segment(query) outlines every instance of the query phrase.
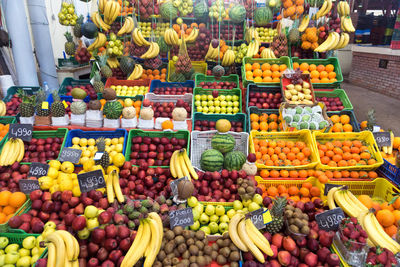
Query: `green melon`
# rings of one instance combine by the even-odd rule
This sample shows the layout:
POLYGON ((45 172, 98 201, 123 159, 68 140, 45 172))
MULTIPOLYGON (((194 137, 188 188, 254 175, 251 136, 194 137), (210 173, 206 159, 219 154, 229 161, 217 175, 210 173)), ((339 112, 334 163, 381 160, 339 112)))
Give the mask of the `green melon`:
POLYGON ((158 39, 157 44, 159 45, 160 51, 160 52, 165 53, 167 53, 169 51, 170 47, 167 45, 163 36, 160 36, 158 39))
POLYGON ((224 164, 224 168, 230 171, 233 170, 241 170, 243 165, 246 161, 246 157, 243 152, 239 151, 231 151, 225 155, 224 164))
POLYGON ((103 113, 106 117, 108 119, 117 119, 121 116, 123 108, 122 104, 118 101, 107 101, 103 109, 103 113))
POLYGON ((271 9, 268 7, 260 7, 262 8, 257 8, 254 14, 254 19, 257 26, 265 26, 269 23, 270 23, 273 17, 273 15, 271 9))
POLYGON ((201 1, 197 3, 196 3, 194 7, 193 13, 194 13, 195 18, 200 19, 202 19, 207 18, 208 10, 208 6, 205 1, 201 1))
POLYGON ((200 161, 201 169, 205 171, 219 171, 222 169, 224 162, 224 157, 220 151, 213 149, 208 149, 202 153, 200 161))
POLYGON ((175 7, 174 7, 172 2, 170 1, 168 1, 164 3, 160 6, 160 13, 162 18, 164 19, 171 20, 171 19, 173 20, 178 17, 178 9, 175 7))
POLYGON ((229 14, 229 18, 231 19, 233 23, 237 23, 237 24, 241 23, 245 20, 246 16, 246 10, 244 6, 242 5, 236 5, 230 9, 229 14))
POLYGON ((233 136, 229 134, 218 134, 218 133, 214 135, 211 140, 211 144, 212 148, 217 150, 221 152, 222 153, 226 153, 231 151, 234 149, 236 142, 233 136))

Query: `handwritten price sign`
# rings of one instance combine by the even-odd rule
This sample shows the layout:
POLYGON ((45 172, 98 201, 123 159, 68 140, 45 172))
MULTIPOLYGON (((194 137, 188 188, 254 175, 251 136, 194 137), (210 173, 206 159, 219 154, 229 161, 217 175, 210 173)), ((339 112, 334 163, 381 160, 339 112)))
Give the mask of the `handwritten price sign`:
POLYGON ((265 209, 261 208, 260 209, 253 211, 247 214, 247 218, 250 218, 253 223, 256 227, 257 229, 261 229, 265 228, 266 224, 270 223, 272 220, 272 218, 268 209, 264 210, 265 209))
POLYGON ((184 209, 172 211, 169 212, 170 222, 170 228, 172 229, 177 226, 181 226, 184 227, 193 225, 194 221, 193 219, 193 215, 192 208, 186 208, 184 209))
POLYGON ((21 179, 20 181, 19 179, 19 187, 22 193, 29 194, 33 191, 40 189, 40 188, 38 180, 25 179, 21 179))
POLYGON ((390 146, 391 144, 391 137, 389 132, 374 132, 373 134, 375 138, 377 144, 379 148, 380 148, 384 146, 390 146))
POLYGON ((29 173, 28 176, 31 177, 39 177, 46 176, 49 168, 49 165, 36 162, 33 162, 30 167, 29 173))
POLYGON ((12 138, 20 138, 21 140, 29 142, 32 138, 33 126, 30 124, 10 124, 9 133, 9 137, 12 138))
POLYGON ((82 150, 78 149, 67 148, 63 148, 63 149, 60 153, 59 157, 59 161, 64 162, 64 161, 68 161, 72 163, 79 163, 80 158, 82 153, 82 150))
POLYGON ((78 181, 80 188, 81 192, 89 192, 89 191, 97 189, 106 187, 105 180, 103 174, 101 170, 97 170, 89 172, 86 173, 78 174, 78 181))
POLYGON ((323 212, 316 215, 315 214, 315 218, 318 224, 321 229, 329 231, 331 230, 336 231, 338 228, 342 220, 345 216, 343 210, 339 207, 334 209, 323 212))

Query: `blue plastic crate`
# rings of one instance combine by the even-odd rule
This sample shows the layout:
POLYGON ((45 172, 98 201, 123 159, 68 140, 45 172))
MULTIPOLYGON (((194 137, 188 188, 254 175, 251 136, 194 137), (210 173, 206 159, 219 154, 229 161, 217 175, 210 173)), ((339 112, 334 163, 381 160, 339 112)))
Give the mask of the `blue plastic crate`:
POLYGON ((400 186, 400 168, 397 167, 386 160, 384 158, 384 164, 382 165, 378 168, 378 172, 383 176, 387 178, 397 185, 398 186, 400 186))
POLYGON ((159 80, 152 80, 150 86, 149 92, 153 92, 155 88, 175 87, 189 87, 194 88, 194 81, 192 80, 187 80, 187 81, 182 83, 180 82, 162 82, 159 80))

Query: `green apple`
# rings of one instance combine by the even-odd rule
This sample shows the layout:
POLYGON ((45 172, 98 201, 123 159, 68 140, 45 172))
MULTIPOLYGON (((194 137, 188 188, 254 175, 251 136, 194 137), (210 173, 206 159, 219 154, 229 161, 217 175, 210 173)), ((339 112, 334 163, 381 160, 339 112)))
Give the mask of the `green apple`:
POLYGON ((224 95, 220 95, 219 98, 220 101, 224 101, 226 98, 226 96, 224 95))
POLYGON ((172 60, 175 62, 177 62, 178 58, 178 56, 173 56, 172 60))
POLYGON ((208 102, 207 101, 203 101, 201 102, 202 104, 200 105, 204 106, 208 106, 208 102))
POLYGON ((226 111, 228 112, 226 113, 232 113, 233 111, 232 107, 227 107, 226 111))
POLYGON ((34 248, 36 245, 36 238, 33 236, 28 236, 30 237, 26 237, 23 241, 22 245, 25 249, 29 249, 29 250, 34 248))
POLYGON ((228 223, 230 219, 228 215, 225 214, 223 215, 219 218, 219 222, 222 223, 228 223))
POLYGON ((221 113, 226 113, 226 107, 221 107, 221 113))
POLYGON ((12 244, 8 245, 5 249, 5 253, 7 254, 13 251, 16 252, 18 251, 20 247, 19 246, 18 244, 12 244))
POLYGON ((232 101, 228 101, 227 104, 228 107, 232 107, 233 106, 233 102, 232 101))
POLYGON ((196 101, 200 101, 201 100, 201 96, 199 95, 195 95, 195 99, 196 101))
POLYGON ((204 206, 204 205, 200 203, 198 203, 193 209, 198 211, 200 215, 202 212, 203 214, 204 206))
POLYGON ((207 95, 207 100, 209 101, 214 100, 214 97, 211 95, 207 95))
POLYGON ((53 221, 49 221, 44 225, 44 229, 50 228, 55 229, 56 229, 56 225, 53 221))
POLYGON ((215 111, 215 107, 214 106, 210 106, 209 109, 209 113, 214 113, 215 111))
MULTIPOLYGON (((21 248, 20 250, 19 248, 19 253, 21 257, 28 256, 32 255, 31 254, 31 251, 30 250, 25 248, 21 248)), ((37 247, 32 248, 34 249, 37 247)))
POLYGON ((5 264, 5 253, 4 255, 0 255, 0 266, 4 266, 5 264))
POLYGON ((4 249, 9 243, 9 241, 7 237, 0 237, 0 249, 4 249))
POLYGON ((199 220, 201 213, 200 214, 197 210, 193 209, 192 208, 193 218, 194 222, 195 221, 199 220))
POLYGON ((242 203, 244 207, 248 207, 252 201, 253 200, 249 199, 247 200, 243 200, 242 203))
POLYGON ((247 213, 249 211, 247 207, 244 207, 242 210, 243 213, 247 213))
POLYGON ((87 228, 91 230, 92 230, 99 226, 99 223, 97 217, 87 220, 87 228))
POLYGON ((195 221, 190 227, 191 230, 196 231, 200 228, 200 222, 199 221, 195 221))
POLYGON ((219 224, 219 229, 220 233, 223 233, 228 231, 228 224, 225 222, 223 222, 219 224))
POLYGON ((233 104, 234 107, 239 107, 239 102, 238 101, 234 101, 233 104))
POLYGON ((203 111, 203 107, 201 106, 197 106, 199 107, 195 107, 197 108, 197 112, 202 112, 203 111))
POLYGON ((38 260, 40 256, 41 255, 33 255, 31 258, 31 262, 30 260, 31 264, 31 265, 35 264, 38 260))
POLYGON ((207 205, 205 211, 205 212, 208 216, 212 216, 211 215, 215 214, 215 207, 212 205, 207 205))
POLYGON ((215 213, 217 216, 221 216, 225 214, 225 208, 221 205, 217 205, 215 208, 215 213))
POLYGON ((207 235, 209 235, 211 232, 210 228, 208 227, 210 226, 203 226, 198 230, 202 231, 207 235))
POLYGON ((40 248, 36 247, 34 247, 31 251, 31 255, 35 255, 39 254, 40 256, 39 252, 40 254, 40 248))
POLYGON ((215 222, 211 222, 209 223, 209 227, 210 229, 212 234, 213 234, 217 233, 219 229, 219 225, 215 222))
POLYGON ((221 111, 221 107, 217 106, 215 108, 215 113, 220 113, 221 111))
POLYGON ((234 209, 230 209, 229 211, 228 209, 227 215, 229 218, 230 219, 236 214, 236 210, 234 209))
POLYGON ((201 102, 202 101, 199 100, 195 101, 195 106, 201 106, 201 102))
POLYGON ((210 222, 218 222, 219 221, 219 217, 216 215, 214 214, 210 216, 209 219, 210 222))
POLYGON ((226 97, 226 101, 231 101, 232 99, 232 95, 227 95, 226 97))
POLYGON ((197 198, 193 196, 189 197, 187 200, 187 202, 190 208, 191 206, 192 208, 197 206, 199 204, 197 198))
POLYGON ((205 223, 206 225, 209 221, 209 216, 207 214, 203 213, 202 213, 199 219, 199 222, 204 225, 205 223))
POLYGON ((216 99, 215 101, 214 99, 214 104, 216 107, 221 105, 219 104, 221 103, 220 100, 216 99))
POLYGON ((203 101, 207 101, 208 100, 208 96, 206 95, 201 95, 201 100, 203 101))
POLYGON ((220 106, 222 107, 226 107, 227 106, 227 102, 225 100, 221 100, 220 106))
POLYGON ((263 199, 261 195, 259 194, 255 194, 253 197, 253 202, 254 202, 261 206, 263 202, 263 199))
POLYGON ((239 100, 239 96, 235 95, 233 95, 232 98, 233 101, 238 101, 239 100))
POLYGON ((19 253, 16 251, 12 251, 8 253, 5 256, 5 263, 8 264, 15 264, 18 260, 20 257, 19 253))
POLYGON ((241 210, 243 207, 243 205, 241 201, 239 200, 235 200, 233 203, 233 207, 235 211, 237 210, 241 210))
POLYGON ((86 227, 82 230, 78 231, 78 237, 81 239, 86 239, 90 236, 90 232, 88 228, 86 227))
POLYGON ((36 239, 36 247, 39 248, 40 248, 40 242, 44 241, 45 237, 44 239, 43 235, 39 235, 36 239))
POLYGON ((251 212, 257 210, 261 208, 260 205, 255 202, 251 202, 248 207, 249 211, 251 212))
POLYGON ((31 257, 29 256, 24 256, 20 258, 19 258, 16 265, 18 267, 29 267, 31 264, 31 257))

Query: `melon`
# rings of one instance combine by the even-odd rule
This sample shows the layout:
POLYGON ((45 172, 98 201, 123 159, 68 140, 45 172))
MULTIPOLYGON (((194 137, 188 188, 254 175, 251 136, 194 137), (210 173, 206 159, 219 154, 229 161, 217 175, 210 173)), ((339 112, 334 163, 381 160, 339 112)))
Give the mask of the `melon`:
POLYGON ((93 22, 89 21, 88 21, 81 25, 81 31, 83 35, 84 36, 89 39, 93 39, 94 38, 98 35, 98 31, 97 27, 93 22))
POLYGON ((178 17, 178 10, 173 4, 171 1, 167 1, 160 6, 160 13, 162 18, 165 19, 169 20, 173 20, 178 17))
POLYGON ((120 115, 121 116, 123 108, 122 104, 118 101, 107 101, 103 108, 103 113, 107 119, 119 119, 120 115))
POLYGON ((246 10, 244 6, 242 5, 236 5, 230 9, 229 14, 229 18, 233 21, 231 22, 236 23, 238 24, 243 23, 246 17, 246 10))
POLYGON ((262 8, 257 8, 254 14, 254 19, 257 26, 265 26, 269 23, 270 23, 273 17, 273 15, 271 9, 268 7, 260 7, 262 8))
POLYGON ((231 151, 225 155, 224 164, 224 168, 230 171, 235 170, 241 170, 243 165, 246 161, 246 157, 244 153, 240 151, 231 151))
POLYGON ((231 128, 231 124, 229 120, 225 119, 219 119, 216 123, 216 130, 222 133, 228 132, 231 128))
POLYGON ((201 169, 205 171, 219 171, 222 169, 224 162, 224 157, 222 153, 217 150, 213 149, 208 149, 202 153, 200 161, 201 169))
POLYGON ((218 133, 214 135, 211 140, 211 144, 212 148, 217 150, 221 152, 222 153, 226 153, 231 151, 234 149, 236 142, 233 136, 229 134, 220 134, 218 133))

